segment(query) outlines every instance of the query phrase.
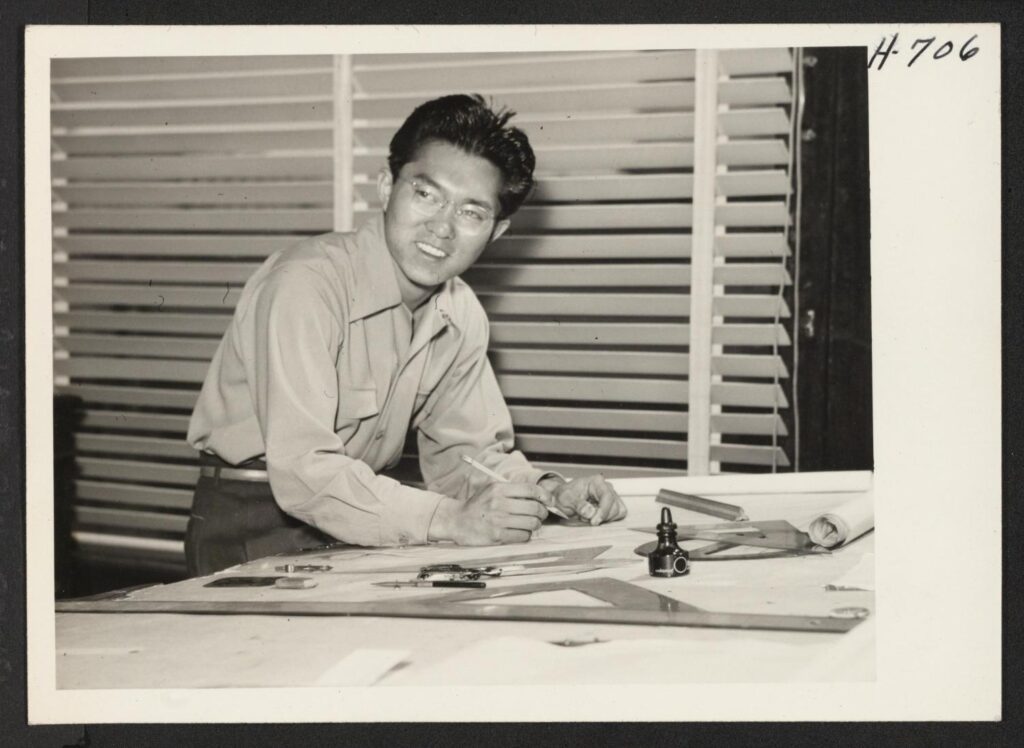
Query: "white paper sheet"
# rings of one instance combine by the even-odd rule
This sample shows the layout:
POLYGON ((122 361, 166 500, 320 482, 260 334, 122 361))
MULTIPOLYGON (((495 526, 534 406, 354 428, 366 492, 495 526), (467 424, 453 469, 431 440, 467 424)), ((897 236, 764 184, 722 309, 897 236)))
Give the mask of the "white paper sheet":
POLYGON ((408 650, 362 648, 351 652, 322 673, 316 680, 315 685, 322 686, 371 686, 411 654, 408 650))
POLYGON ((859 590, 874 591, 875 587, 874 578, 874 553, 865 553, 861 558, 858 563, 828 584, 825 589, 838 591, 849 590, 859 590))
POLYGON ((551 683, 571 683, 593 685, 614 683, 758 682, 792 680, 796 664, 821 658, 835 642, 832 636, 823 636, 818 640, 796 644, 784 642, 775 637, 731 636, 727 642, 711 637, 694 640, 648 639, 626 639, 568 646, 522 637, 500 637, 485 639, 434 665, 390 677, 384 685, 411 685, 444 683, 452 685, 537 685, 551 683))
POLYGON ((827 548, 834 548, 856 539, 874 527, 873 497, 870 492, 850 499, 835 509, 812 520, 808 532, 813 542, 827 548))

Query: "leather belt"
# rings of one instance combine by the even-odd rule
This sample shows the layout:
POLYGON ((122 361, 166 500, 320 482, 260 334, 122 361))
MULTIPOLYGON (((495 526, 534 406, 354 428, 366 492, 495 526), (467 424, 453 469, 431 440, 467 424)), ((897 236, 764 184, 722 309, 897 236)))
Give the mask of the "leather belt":
POLYGON ((268 475, 266 470, 227 467, 223 467, 214 465, 200 465, 200 475, 208 478, 257 482, 268 482, 268 475))

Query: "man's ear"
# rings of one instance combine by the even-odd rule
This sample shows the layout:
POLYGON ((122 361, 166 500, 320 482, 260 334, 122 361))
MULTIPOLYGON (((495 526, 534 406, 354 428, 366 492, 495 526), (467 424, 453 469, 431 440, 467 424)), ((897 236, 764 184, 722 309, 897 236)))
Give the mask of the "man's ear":
POLYGON ((378 195, 380 199, 382 209, 386 210, 394 184, 392 176, 389 169, 385 167, 378 173, 377 184, 378 195))
POLYGON ((492 242, 498 239, 502 235, 503 235, 510 225, 510 219, 503 219, 496 222, 492 232, 490 241, 492 242))

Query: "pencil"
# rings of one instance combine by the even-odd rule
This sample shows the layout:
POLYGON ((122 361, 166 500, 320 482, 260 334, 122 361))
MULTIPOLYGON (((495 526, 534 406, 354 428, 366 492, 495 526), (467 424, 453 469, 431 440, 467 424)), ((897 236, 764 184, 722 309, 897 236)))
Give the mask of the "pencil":
MULTIPOLYGON (((498 482, 503 483, 510 482, 504 477, 467 455, 462 455, 462 460, 469 465, 498 482)), ((564 519, 568 519, 567 515, 559 509, 553 506, 545 505, 549 512, 564 519)))

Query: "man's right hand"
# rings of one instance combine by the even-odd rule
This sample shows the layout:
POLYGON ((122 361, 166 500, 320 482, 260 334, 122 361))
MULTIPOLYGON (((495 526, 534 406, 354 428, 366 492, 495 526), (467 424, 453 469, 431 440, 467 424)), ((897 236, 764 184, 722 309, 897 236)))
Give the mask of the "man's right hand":
POLYGON ((442 499, 430 524, 428 535, 430 541, 450 540, 460 545, 487 545, 526 542, 539 527, 549 512, 543 503, 544 491, 537 485, 525 483, 488 483, 476 495, 465 501, 449 498, 442 499))

